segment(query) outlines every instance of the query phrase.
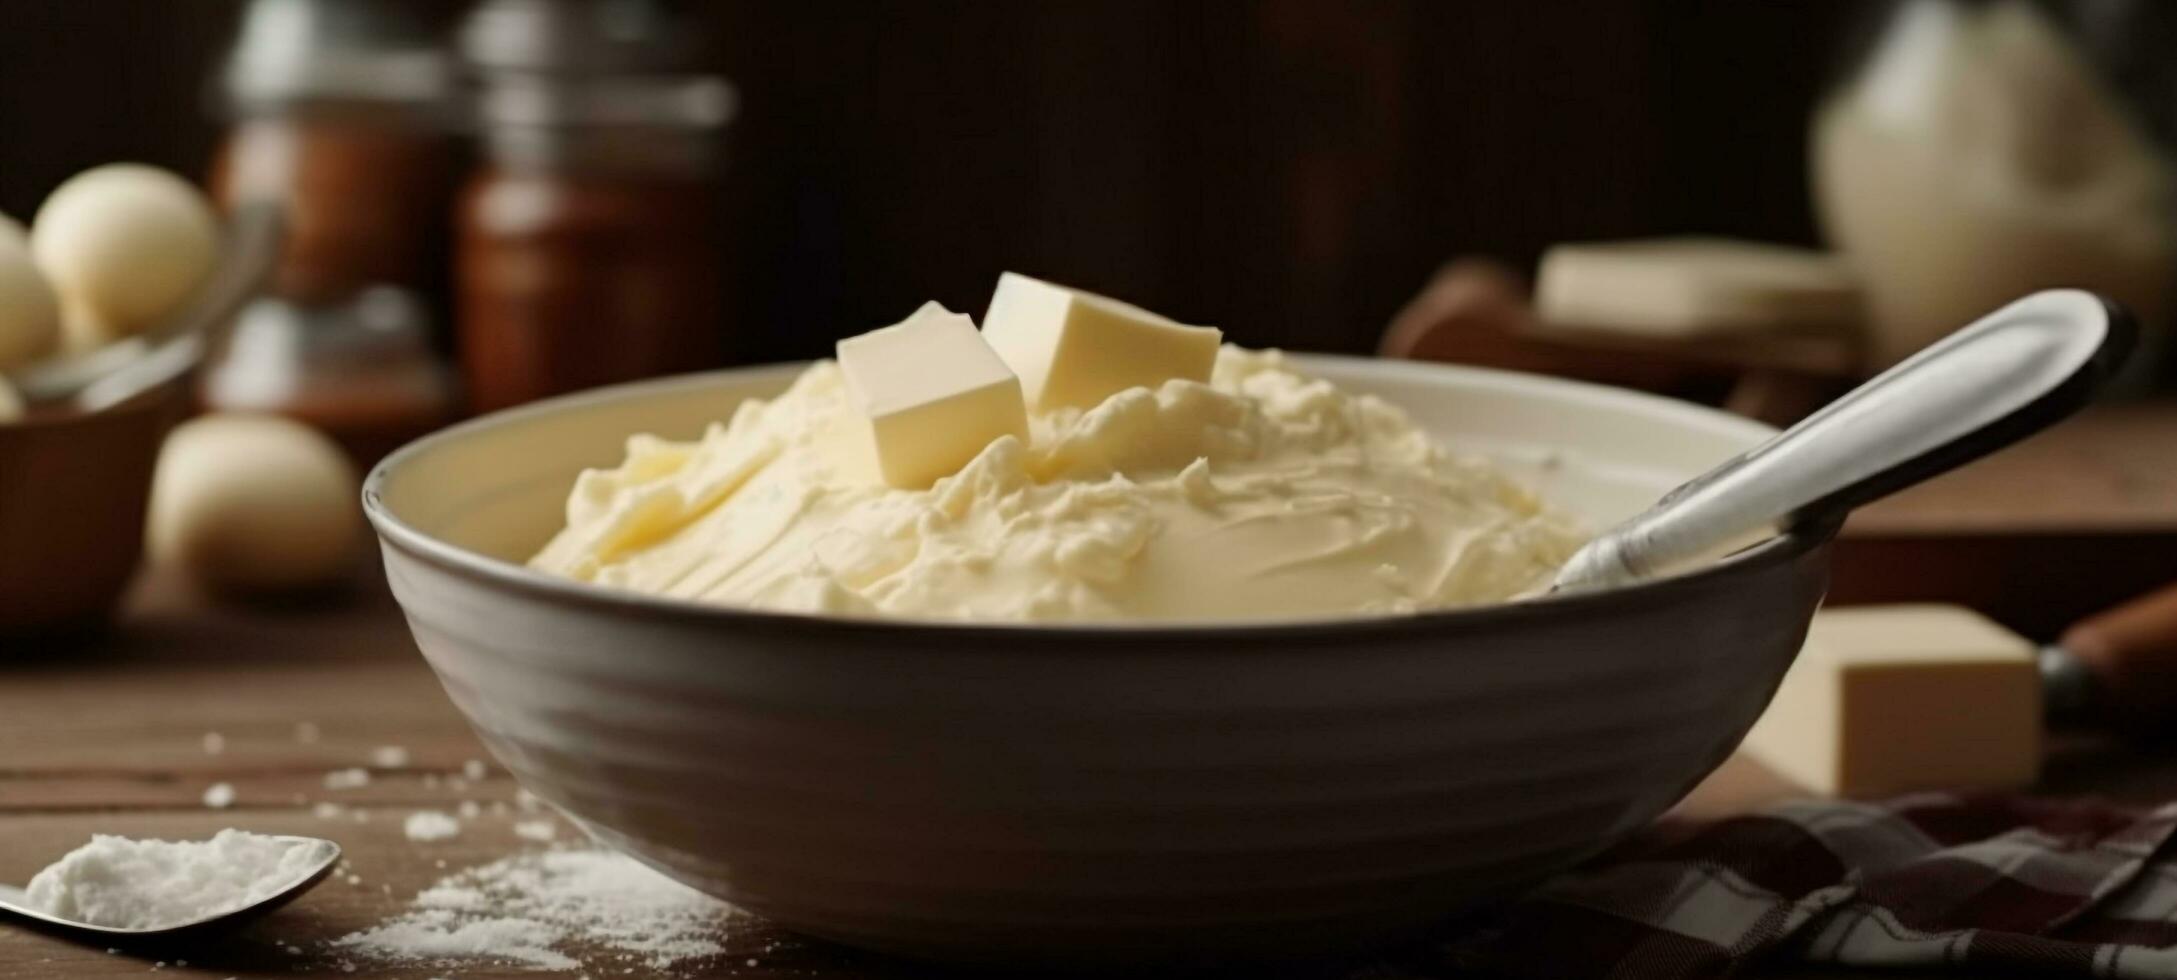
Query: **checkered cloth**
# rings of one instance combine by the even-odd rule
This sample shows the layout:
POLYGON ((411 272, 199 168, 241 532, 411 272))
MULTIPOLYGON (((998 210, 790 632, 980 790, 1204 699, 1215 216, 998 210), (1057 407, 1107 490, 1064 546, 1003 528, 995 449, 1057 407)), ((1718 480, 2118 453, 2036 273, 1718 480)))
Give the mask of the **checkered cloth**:
POLYGON ((1875 804, 1829 801, 1800 803, 1682 831, 1654 834, 1563 877, 1486 921, 1449 948, 1450 965, 1460 973, 1515 978, 1661 980, 1728 976, 1765 955, 1856 966, 1957 968, 1966 975, 2177 979, 2177 803, 2143 813, 2100 805, 1926 794, 1875 804))

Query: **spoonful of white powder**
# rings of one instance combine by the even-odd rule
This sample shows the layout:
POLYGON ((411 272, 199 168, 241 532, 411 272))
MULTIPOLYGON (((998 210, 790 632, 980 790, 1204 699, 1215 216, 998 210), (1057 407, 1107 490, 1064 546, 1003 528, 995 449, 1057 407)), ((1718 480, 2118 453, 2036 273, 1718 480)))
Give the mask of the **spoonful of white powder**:
POLYGON ((224 923, 278 906, 318 883, 339 859, 341 849, 333 842, 317 838, 263 835, 227 828, 206 841, 139 840, 100 834, 34 876, 26 890, 0 884, 0 907, 53 925, 108 934, 146 935, 224 923))

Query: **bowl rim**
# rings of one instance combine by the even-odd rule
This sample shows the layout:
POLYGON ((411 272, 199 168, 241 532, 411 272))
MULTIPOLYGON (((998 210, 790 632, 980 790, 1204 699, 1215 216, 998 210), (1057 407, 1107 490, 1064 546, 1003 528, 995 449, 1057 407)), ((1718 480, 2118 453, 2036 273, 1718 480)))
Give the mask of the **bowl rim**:
MULTIPOLYGON (((749 365, 614 384, 556 396, 472 418, 410 441, 375 464, 361 485, 362 508, 382 542, 443 571, 482 584, 615 615, 711 624, 770 632, 875 634, 924 640, 1007 637, 1042 640, 1065 637, 1194 642, 1268 637, 1338 639, 1381 634, 1465 632, 1524 621, 1607 613, 1631 607, 1644 608, 1730 584, 1728 580, 1791 564, 1827 545, 1843 526, 1842 516, 1787 529, 1775 537, 1693 569, 1628 585, 1567 594, 1547 594, 1500 603, 1393 614, 1363 614, 1264 620, 1020 623, 903 617, 843 616, 711 604, 634 592, 556 576, 444 542, 406 523, 384 502, 382 487, 407 460, 470 434, 521 419, 555 413, 590 404, 772 375, 793 376, 812 361, 749 365)), ((1629 389, 1494 368, 1335 354, 1295 353, 1301 363, 1329 363, 1410 376, 1447 373, 1504 383, 1550 387, 1594 398, 1708 414, 1715 420, 1771 431, 1770 426, 1701 405, 1629 389)))

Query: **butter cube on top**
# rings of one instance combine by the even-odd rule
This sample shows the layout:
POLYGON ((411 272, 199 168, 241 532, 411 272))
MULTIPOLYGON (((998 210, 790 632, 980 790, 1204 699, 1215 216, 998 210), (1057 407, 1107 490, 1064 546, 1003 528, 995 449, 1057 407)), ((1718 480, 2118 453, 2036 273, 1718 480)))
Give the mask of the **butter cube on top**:
POLYGON ((836 352, 847 393, 849 423, 873 457, 876 471, 889 486, 919 490, 958 471, 1000 436, 1029 437, 1020 381, 984 340, 968 316, 949 312, 935 302, 926 304, 901 323, 837 342, 836 352))
POLYGON ((1066 406, 1090 408, 1117 392, 1134 387, 1155 387, 1172 378, 1208 382, 1223 335, 1216 328, 1187 326, 1129 304, 1008 272, 1003 274, 985 317, 983 336, 1018 376, 1030 410, 1045 411, 1066 406))
POLYGON ((1868 797, 1922 789, 2016 788, 2033 782, 2039 766, 2042 718, 2041 684, 2032 643, 1968 609, 1942 605, 1900 605, 1824 609, 1814 620, 1808 640, 1768 708, 1742 745, 1742 750, 1806 789, 1832 795, 1868 797))

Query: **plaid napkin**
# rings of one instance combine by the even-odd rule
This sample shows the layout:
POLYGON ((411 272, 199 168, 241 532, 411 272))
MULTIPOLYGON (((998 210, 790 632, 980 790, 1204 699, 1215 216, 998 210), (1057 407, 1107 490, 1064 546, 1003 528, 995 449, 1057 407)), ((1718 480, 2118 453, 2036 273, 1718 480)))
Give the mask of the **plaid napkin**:
POLYGON ((2167 845, 2177 827, 2177 803, 2143 813, 2100 805, 1926 794, 1875 804, 1833 801, 1796 803, 1755 815, 1650 836, 1557 880, 1486 921, 1447 949, 1451 966, 1465 973, 1515 978, 1661 980, 1728 976, 1764 955, 1856 966, 1960 968, 1963 973, 2093 978, 2177 978, 2177 847, 2167 845))

